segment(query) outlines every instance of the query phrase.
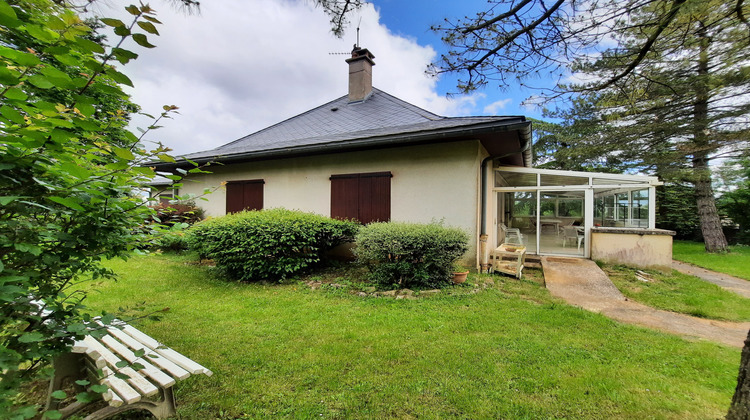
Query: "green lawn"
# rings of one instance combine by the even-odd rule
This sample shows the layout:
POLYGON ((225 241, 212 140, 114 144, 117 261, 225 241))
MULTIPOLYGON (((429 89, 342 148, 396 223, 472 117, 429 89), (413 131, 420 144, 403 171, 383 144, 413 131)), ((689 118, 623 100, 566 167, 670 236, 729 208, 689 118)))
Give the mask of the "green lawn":
POLYGON ((705 252, 704 243, 685 241, 674 241, 673 250, 673 259, 681 261, 691 263, 704 268, 732 275, 743 279, 750 280, 750 246, 736 246, 730 247, 730 252, 721 254, 713 254, 705 252))
POLYGON ((618 266, 604 266, 605 271, 621 292, 628 298, 656 308, 677 312, 704 318, 734 321, 750 321, 750 300, 693 276, 680 273, 673 269, 670 275, 651 270, 647 272, 648 282, 640 281, 635 274, 636 270, 628 267, 618 266))
POLYGON ((472 287, 458 287, 442 296, 410 300, 353 296, 346 291, 326 289, 312 290, 300 283, 280 285, 230 283, 219 279, 210 268, 188 264, 188 257, 151 255, 109 263, 121 276, 120 282, 99 284, 86 302, 98 310, 143 305, 148 309, 171 308, 160 322, 142 321, 139 328, 212 369, 215 376, 191 378, 177 386, 176 396, 182 419, 237 418, 342 418, 601 419, 702 419, 722 417, 728 408, 736 382, 740 350, 708 342, 690 342, 674 336, 614 322, 605 317, 574 308, 553 299, 539 283, 496 276, 496 286, 472 294, 472 287))

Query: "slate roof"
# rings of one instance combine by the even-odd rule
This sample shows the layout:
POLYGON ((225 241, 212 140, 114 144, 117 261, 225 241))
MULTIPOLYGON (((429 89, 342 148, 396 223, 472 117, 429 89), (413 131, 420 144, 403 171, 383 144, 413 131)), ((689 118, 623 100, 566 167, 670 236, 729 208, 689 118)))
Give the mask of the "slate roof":
MULTIPOLYGON (((502 117, 445 117, 437 115, 404 101, 373 87, 372 94, 362 102, 349 102, 347 95, 261 130, 214 149, 185 155, 187 159, 200 162, 213 160, 226 162, 286 156, 302 153, 341 150, 353 150, 357 148, 416 143, 429 140, 435 137, 457 136, 477 130, 484 130, 517 125, 528 126, 528 122, 522 116, 502 117)), ((174 165, 154 162, 154 166, 162 170, 174 165)))

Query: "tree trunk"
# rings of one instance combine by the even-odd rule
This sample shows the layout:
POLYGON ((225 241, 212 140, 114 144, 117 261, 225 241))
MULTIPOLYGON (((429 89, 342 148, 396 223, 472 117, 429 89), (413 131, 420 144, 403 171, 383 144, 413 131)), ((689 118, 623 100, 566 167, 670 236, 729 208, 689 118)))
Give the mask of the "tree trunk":
POLYGON ((709 116, 709 88, 708 84, 709 70, 709 46, 710 40, 703 24, 699 22, 700 27, 697 32, 700 42, 700 50, 697 69, 698 75, 695 89, 696 95, 693 113, 694 124, 693 143, 693 156, 692 163, 694 174, 695 195, 705 247, 708 252, 719 252, 726 251, 728 245, 722 229, 711 184, 711 172, 709 166, 709 151, 711 147, 709 143, 709 137, 710 129, 708 120, 709 116))
POLYGON ((742 353, 737 384, 730 408, 725 420, 750 420, 750 331, 744 343, 742 353))

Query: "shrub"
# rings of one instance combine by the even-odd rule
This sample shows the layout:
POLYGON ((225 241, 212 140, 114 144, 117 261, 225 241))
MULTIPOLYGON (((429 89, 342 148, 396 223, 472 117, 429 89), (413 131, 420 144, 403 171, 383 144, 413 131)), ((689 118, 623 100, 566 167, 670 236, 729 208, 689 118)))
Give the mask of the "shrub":
POLYGON ((190 225, 194 224, 200 221, 204 218, 204 210, 196 206, 194 202, 190 201, 185 202, 169 203, 161 203, 153 207, 156 212, 153 222, 169 226, 179 223, 186 223, 190 225))
POLYGON ((183 251, 189 249, 189 245, 187 239, 183 230, 171 230, 158 234, 154 240, 154 246, 163 251, 183 251))
POLYGON ((201 257, 213 259, 218 267, 224 270, 230 278, 243 281, 249 281, 265 279, 281 280, 321 261, 324 252, 344 242, 351 241, 358 228, 355 222, 335 220, 323 216, 284 209, 241 212, 200 222, 187 231, 188 242, 191 248, 197 251, 201 257))
POLYGON ((356 237, 357 247, 355 251, 360 261, 367 265, 371 273, 370 277, 373 282, 386 286, 397 284, 402 287, 441 287, 451 282, 453 263, 467 251, 469 237, 465 232, 457 228, 451 228, 436 224, 390 223, 373 223, 360 229, 356 237))

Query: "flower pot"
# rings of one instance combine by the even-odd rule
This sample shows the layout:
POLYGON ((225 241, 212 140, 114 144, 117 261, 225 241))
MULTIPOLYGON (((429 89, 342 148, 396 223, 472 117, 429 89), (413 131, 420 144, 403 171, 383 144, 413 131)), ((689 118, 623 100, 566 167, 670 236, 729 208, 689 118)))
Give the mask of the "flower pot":
POLYGON ((468 270, 464 272, 454 272, 453 275, 453 283, 455 284, 459 284, 464 283, 467 279, 467 277, 469 272, 468 270))

